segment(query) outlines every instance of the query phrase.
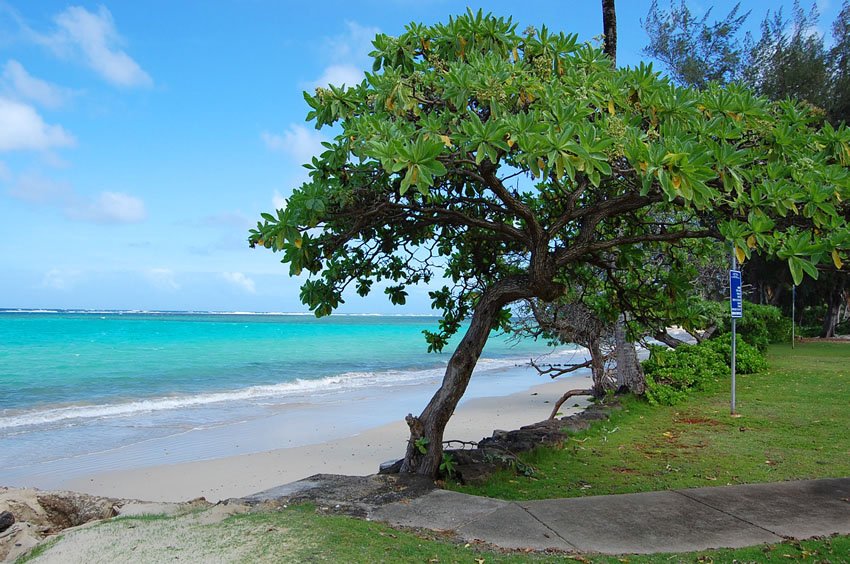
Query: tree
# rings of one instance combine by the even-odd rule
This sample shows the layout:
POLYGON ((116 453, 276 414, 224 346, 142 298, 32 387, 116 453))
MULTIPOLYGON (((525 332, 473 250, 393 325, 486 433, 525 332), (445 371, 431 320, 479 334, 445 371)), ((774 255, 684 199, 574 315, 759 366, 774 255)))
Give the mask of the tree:
POLYGON ((449 360, 441 386, 419 416, 407 415, 410 434, 402 470, 435 476, 439 471, 444 428, 465 390, 491 329, 511 325, 510 304, 531 298, 550 303, 603 270, 611 288, 624 288, 646 267, 648 253, 665 253, 704 237, 731 241, 745 256, 757 249, 782 256, 797 279, 836 252, 845 257, 850 239, 841 211, 850 199, 847 164, 838 161, 850 147, 850 129, 816 130, 808 109, 787 102, 772 104, 740 88, 697 91, 676 87, 646 66, 617 70, 600 50, 545 27, 518 35, 512 20, 470 12, 439 25, 410 24, 398 38, 378 34, 373 43, 374 72, 354 87, 331 87, 304 94, 316 127, 335 126, 338 134, 308 166, 311 179, 293 191, 286 207, 263 217, 249 237, 251 244, 282 252, 291 274, 311 273, 301 288, 301 300, 319 315, 327 315, 343 302, 346 287, 366 296, 379 282, 392 303, 405 303, 408 285, 431 282, 438 272, 448 283, 430 293, 433 307, 441 312, 438 330, 425 334, 430 350, 442 350, 451 334, 464 333, 449 360))
POLYGON ((671 2, 669 11, 664 11, 659 8, 657 0, 653 0, 646 19, 642 23, 650 41, 643 52, 663 63, 677 83, 704 89, 711 83, 727 84, 741 79, 746 42, 739 37, 740 31, 750 12, 740 13, 740 4, 736 4, 722 20, 710 21, 712 9, 707 10, 701 18, 696 17, 682 0, 677 7, 671 2))
POLYGON ((842 9, 832 26, 832 32, 834 44, 829 53, 829 65, 831 88, 829 98, 828 113, 832 122, 836 126, 842 122, 850 124, 850 1, 844 0, 842 9))
POLYGON ((795 0, 792 20, 784 19, 781 8, 772 15, 768 13, 761 25, 761 39, 751 48, 744 74, 744 81, 758 93, 774 100, 793 98, 806 101, 820 108, 824 108, 829 87, 829 78, 827 66, 827 56, 822 36, 813 31, 819 19, 816 7, 812 6, 807 15, 795 0))

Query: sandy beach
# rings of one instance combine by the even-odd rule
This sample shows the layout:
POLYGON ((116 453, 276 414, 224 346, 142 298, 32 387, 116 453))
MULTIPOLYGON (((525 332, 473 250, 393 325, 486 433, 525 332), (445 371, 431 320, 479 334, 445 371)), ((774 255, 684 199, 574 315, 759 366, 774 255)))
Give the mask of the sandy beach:
MULTIPOLYGON (((372 428, 352 435, 319 443, 222 458, 99 473, 71 479, 57 484, 60 488, 103 496, 158 501, 182 501, 202 497, 212 501, 248 495, 319 473, 362 475, 376 473, 381 462, 401 458, 408 430, 402 418, 406 413, 400 411, 397 421, 372 428)), ((566 389, 583 385, 584 376, 543 384, 505 396, 481 397, 468 400, 461 404, 448 426, 445 439, 477 441, 498 429, 509 430, 545 419, 550 413, 552 405, 566 389)), ((565 415, 580 410, 572 405, 586 406, 586 398, 577 398, 566 405, 562 411, 565 415)), ((334 418, 334 412, 328 411, 327 418, 334 418)))

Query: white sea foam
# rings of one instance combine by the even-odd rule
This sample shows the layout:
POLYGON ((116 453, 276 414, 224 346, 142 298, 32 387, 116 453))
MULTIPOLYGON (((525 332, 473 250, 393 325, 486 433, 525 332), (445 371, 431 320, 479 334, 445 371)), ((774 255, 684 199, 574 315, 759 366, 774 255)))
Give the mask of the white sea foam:
MULTIPOLYGON (((182 396, 169 396, 117 403, 94 405, 78 405, 21 412, 8 416, 0 416, 0 429, 9 429, 65 423, 78 423, 85 420, 132 416, 145 413, 200 407, 216 403, 280 399, 309 396, 313 399, 325 395, 366 388, 383 388, 419 384, 441 377, 446 366, 438 366, 427 369, 349 372, 317 379, 302 379, 276 384, 254 386, 233 390, 182 396)), ((527 358, 505 358, 497 359, 481 358, 477 364, 476 373, 500 370, 527 364, 527 358)), ((550 360, 581 355, 582 351, 572 348, 557 352, 550 360)))
MULTIPOLYGON (((311 312, 274 312, 252 311, 218 311, 196 310, 144 310, 140 309, 118 310, 96 309, 46 309, 0 308, 0 313, 30 314, 35 313, 84 315, 88 314, 133 315, 140 315, 161 316, 165 315, 182 316, 268 316, 291 317, 306 317, 312 318, 316 316, 311 312)), ((432 312, 424 313, 334 313, 333 317, 386 317, 390 318, 417 317, 440 317, 432 312)))

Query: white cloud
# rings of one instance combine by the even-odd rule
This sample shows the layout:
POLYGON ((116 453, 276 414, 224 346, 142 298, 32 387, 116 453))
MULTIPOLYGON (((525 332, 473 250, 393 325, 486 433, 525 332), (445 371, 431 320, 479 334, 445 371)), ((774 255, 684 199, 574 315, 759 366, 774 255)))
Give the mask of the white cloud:
POLYGON ((51 269, 50 271, 46 272, 42 279, 42 286, 48 288, 59 290, 66 290, 72 288, 80 277, 81 273, 78 271, 69 270, 51 269))
POLYGON ((58 108, 64 104, 70 93, 65 89, 30 75, 23 66, 17 60, 9 60, 4 67, 2 78, 5 85, 5 89, 19 98, 31 101, 48 108, 58 108))
POLYGON ((22 201, 34 204, 53 206, 65 206, 73 197, 73 189, 68 183, 51 179, 35 173, 26 173, 19 175, 7 190, 8 195, 22 201))
POLYGON ((221 277, 230 284, 248 293, 256 293, 255 281, 240 272, 222 272, 221 277))
POLYGON ((360 83, 364 77, 364 69, 371 68, 371 63, 368 55, 373 49, 371 42, 380 31, 377 27, 364 26, 354 21, 346 21, 346 32, 339 35, 326 38, 322 50, 325 58, 332 62, 323 71, 319 78, 306 84, 308 88, 325 87, 329 84, 340 86, 344 84, 349 87, 360 83))
POLYGON ((326 53, 334 62, 353 62, 358 61, 362 62, 368 57, 368 53, 373 50, 372 42, 376 35, 381 32, 379 28, 370 26, 364 26, 354 21, 346 21, 346 32, 326 39, 324 48, 326 53))
POLYGON ((327 140, 323 135, 314 129, 310 129, 300 124, 290 124, 289 128, 280 135, 265 131, 261 133, 261 137, 268 149, 286 154, 299 164, 310 162, 313 156, 317 156, 325 150, 321 143, 327 140))
POLYGON ((147 214, 143 200, 124 193, 103 191, 95 199, 74 204, 66 208, 66 213, 71 219, 96 223, 113 224, 136 223, 146 220, 147 214))
POLYGON ((54 151, 50 150, 40 152, 39 158, 40 162, 46 166, 55 169, 65 169, 71 167, 71 162, 64 158, 54 151))
POLYGON ((7 98, 0 97, 0 151, 23 150, 44 150, 54 147, 73 146, 76 142, 74 137, 58 125, 46 124, 42 118, 33 107, 7 98))
POLYGON ((104 6, 100 6, 95 14, 80 6, 71 6, 53 18, 59 28, 53 34, 35 35, 36 41, 47 46, 59 55, 74 58, 81 58, 83 62, 108 82, 121 87, 152 87, 153 80, 121 47, 125 42, 117 30, 111 12, 104 6))
POLYGON ((272 197, 272 203, 275 209, 285 209, 288 203, 286 198, 277 190, 275 190, 272 197))
POLYGON ((331 65, 326 67, 321 77, 312 83, 312 87, 326 87, 330 84, 349 87, 357 85, 364 79, 364 73, 363 69, 351 64, 342 64, 338 65, 331 65))
POLYGON ((175 280, 173 271, 166 268, 152 268, 145 272, 145 276, 151 285, 156 289, 168 291, 172 291, 180 289, 180 284, 175 280))
POLYGON ((147 213, 144 201, 137 197, 121 192, 103 191, 93 198, 85 197, 78 194, 70 183, 49 178, 36 173, 23 173, 14 177, 0 160, 0 180, 8 184, 6 194, 16 199, 32 204, 61 209, 67 217, 73 220, 104 224, 114 224, 137 223, 146 219, 147 213))

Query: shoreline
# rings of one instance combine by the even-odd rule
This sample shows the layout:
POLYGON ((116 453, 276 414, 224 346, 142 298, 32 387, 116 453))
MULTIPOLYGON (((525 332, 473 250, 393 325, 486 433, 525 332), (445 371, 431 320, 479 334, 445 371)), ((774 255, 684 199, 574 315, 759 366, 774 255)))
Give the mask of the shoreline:
MULTIPOLYGON (((216 458, 93 473, 59 481, 54 489, 65 489, 99 496, 162 502, 184 501, 202 497, 214 502, 235 497, 242 497, 320 473, 359 475, 375 474, 383 462, 403 457, 408 430, 404 420, 404 409, 399 405, 398 420, 368 428, 350 436, 339 437, 312 444, 216 458)), ((447 427, 444 439, 477 441, 490 436, 494 430, 510 430, 546 419, 554 402, 568 389, 579 386, 576 381, 585 376, 579 373, 560 381, 548 381, 508 395, 476 397, 462 401, 447 427)), ((580 411, 587 405, 587 399, 580 397, 561 410, 566 415, 580 411)), ((328 418, 334 418, 333 410, 328 410, 328 418)))

